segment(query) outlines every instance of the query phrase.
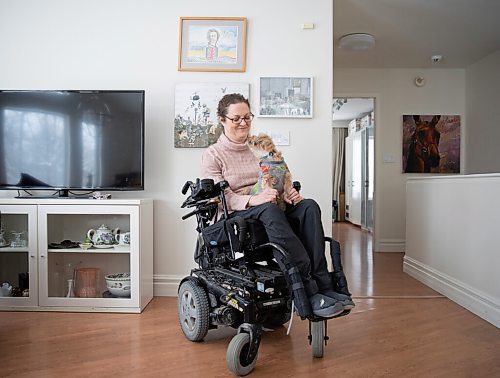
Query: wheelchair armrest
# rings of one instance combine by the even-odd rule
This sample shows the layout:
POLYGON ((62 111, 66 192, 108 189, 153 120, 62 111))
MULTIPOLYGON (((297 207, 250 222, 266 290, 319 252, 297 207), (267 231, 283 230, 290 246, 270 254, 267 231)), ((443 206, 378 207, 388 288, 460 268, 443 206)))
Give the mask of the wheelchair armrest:
POLYGON ((231 217, 231 221, 237 224, 238 230, 238 239, 241 244, 245 242, 245 239, 247 235, 247 223, 245 219, 239 216, 236 216, 232 218, 231 217))

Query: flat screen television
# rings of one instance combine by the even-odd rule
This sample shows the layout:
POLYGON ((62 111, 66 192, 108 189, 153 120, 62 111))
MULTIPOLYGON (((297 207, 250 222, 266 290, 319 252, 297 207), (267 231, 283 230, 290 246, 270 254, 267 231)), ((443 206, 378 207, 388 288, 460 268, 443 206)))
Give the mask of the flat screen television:
POLYGON ((0 190, 49 190, 58 191, 65 197, 70 190, 106 191, 127 190, 144 190, 144 124, 145 92, 141 90, 7 90, 0 90, 0 190))

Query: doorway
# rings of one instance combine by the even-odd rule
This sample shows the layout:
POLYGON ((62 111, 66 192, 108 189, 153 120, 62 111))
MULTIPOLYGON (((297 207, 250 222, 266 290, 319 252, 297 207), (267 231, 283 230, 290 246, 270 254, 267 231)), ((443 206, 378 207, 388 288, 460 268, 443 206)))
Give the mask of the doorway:
POLYGON ((374 183, 375 171, 374 157, 375 135, 375 97, 335 97, 333 101, 332 115, 333 123, 333 151, 334 183, 333 204, 337 206, 334 211, 336 221, 347 221, 373 233, 374 223, 374 183))

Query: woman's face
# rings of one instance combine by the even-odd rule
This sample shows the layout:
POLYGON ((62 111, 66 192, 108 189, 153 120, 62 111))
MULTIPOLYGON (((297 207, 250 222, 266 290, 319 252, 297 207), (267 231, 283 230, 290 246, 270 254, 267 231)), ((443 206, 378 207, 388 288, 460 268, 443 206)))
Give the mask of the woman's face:
POLYGON ((218 39, 218 35, 217 32, 213 31, 209 33, 209 42, 211 45, 215 45, 218 39))
POLYGON ((226 117, 220 117, 220 121, 224 128, 224 132, 227 137, 232 141, 236 143, 245 143, 248 137, 250 130, 251 122, 248 123, 241 118, 250 115, 250 109, 246 103, 238 103, 236 104, 232 104, 228 106, 226 117), (240 123, 236 124, 229 118, 235 119, 236 117, 242 119, 240 123))

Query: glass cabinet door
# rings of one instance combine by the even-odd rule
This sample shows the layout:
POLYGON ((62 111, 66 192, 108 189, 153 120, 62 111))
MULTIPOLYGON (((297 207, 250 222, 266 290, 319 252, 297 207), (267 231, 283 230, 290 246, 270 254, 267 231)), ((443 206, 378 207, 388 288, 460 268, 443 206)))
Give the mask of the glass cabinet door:
POLYGON ((138 241, 138 212, 136 208, 120 206, 56 206, 39 206, 40 305, 54 307, 137 307, 139 303, 138 241), (84 245, 87 238, 92 239, 92 244, 84 245))
POLYGON ((37 209, 35 205, 0 205, 0 307, 29 307, 38 305, 37 266, 37 229, 36 225, 37 219, 37 209))

